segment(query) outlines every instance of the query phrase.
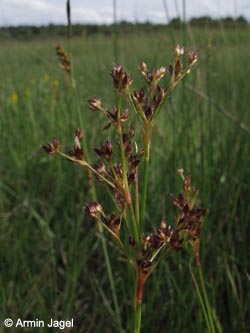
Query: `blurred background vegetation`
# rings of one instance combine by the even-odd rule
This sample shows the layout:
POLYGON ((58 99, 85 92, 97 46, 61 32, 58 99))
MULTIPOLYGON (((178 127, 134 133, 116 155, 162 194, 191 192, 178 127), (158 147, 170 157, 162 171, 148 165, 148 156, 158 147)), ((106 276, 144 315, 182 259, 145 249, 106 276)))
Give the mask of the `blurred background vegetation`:
MULTIPOLYGON (((173 60, 173 48, 177 43, 198 51, 199 63, 193 72, 174 93, 161 113, 152 145, 152 154, 147 211, 148 230, 156 228, 164 215, 171 225, 174 213, 169 194, 179 192, 181 184, 177 172, 179 166, 192 173, 193 183, 200 188, 201 206, 210 208, 210 215, 206 218, 202 238, 201 258, 211 303, 216 310, 224 332, 249 332, 250 318, 250 261, 249 257, 250 211, 249 199, 250 191, 250 136, 249 91, 250 63, 249 25, 244 18, 217 20, 206 17, 184 24, 178 19, 172 20, 168 26, 145 24, 133 25, 125 22, 111 26, 73 26, 72 40, 65 39, 67 28, 62 26, 0 28, 0 71, 0 174, 0 320, 4 317, 42 320, 75 318, 74 332, 116 332, 116 328, 110 287, 96 225, 83 214, 83 205, 91 200, 86 175, 79 167, 58 158, 50 158, 42 152, 41 145, 54 136, 60 139, 65 150, 70 149, 76 127, 84 127, 84 137, 90 149, 100 145, 110 133, 101 131, 106 122, 101 115, 89 111, 85 100, 93 96, 99 96, 109 109, 114 104, 114 95, 109 71, 114 61, 119 62, 132 74, 134 88, 140 88, 143 82, 136 67, 143 59, 151 69, 164 65, 168 66, 173 60), (71 54, 78 94, 72 93, 64 73, 59 67, 54 48, 58 42, 71 54)), ((142 332, 200 333, 205 331, 203 318, 188 269, 189 255, 177 254, 160 266, 147 285, 143 310, 142 332)), ((119 251, 106 237, 113 270, 124 329, 130 326, 133 288, 131 274, 119 251)), ((100 202, 113 209, 101 187, 98 193, 100 202)), ((92 161, 98 160, 93 152, 92 161)))

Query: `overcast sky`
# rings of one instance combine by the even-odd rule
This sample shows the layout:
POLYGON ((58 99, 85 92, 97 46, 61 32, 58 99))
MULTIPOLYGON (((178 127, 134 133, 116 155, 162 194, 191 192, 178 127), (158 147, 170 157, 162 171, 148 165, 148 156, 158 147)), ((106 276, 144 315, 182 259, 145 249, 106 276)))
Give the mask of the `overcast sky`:
MULTIPOLYGON (((52 23, 66 23, 66 19, 65 8, 66 0, 0 0, 0 25, 36 24, 37 25, 52 23)), ((214 17, 236 16, 243 15, 250 20, 250 0, 186 0, 186 12, 188 18, 196 16, 207 15, 214 17)), ((162 23, 166 22, 166 13, 164 9, 163 0, 117 0, 117 6, 118 20, 135 21, 145 22, 146 20, 157 23, 162 23)), ((71 0, 72 14, 72 19, 73 23, 95 23, 99 24, 104 23, 112 23, 113 19, 113 0, 71 0)), ((182 6, 183 0, 166 0, 168 15, 170 19, 182 15, 182 6)))

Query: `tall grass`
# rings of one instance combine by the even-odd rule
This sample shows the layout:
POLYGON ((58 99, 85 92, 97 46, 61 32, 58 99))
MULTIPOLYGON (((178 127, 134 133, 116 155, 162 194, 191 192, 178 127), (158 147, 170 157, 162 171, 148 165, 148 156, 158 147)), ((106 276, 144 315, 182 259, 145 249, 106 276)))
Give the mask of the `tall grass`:
MULTIPOLYGON (((111 302, 112 298, 100 243, 95 241, 100 236, 93 224, 83 218, 82 207, 88 196, 85 175, 77 168, 67 167, 61 160, 51 162, 40 152, 40 145, 52 133, 69 143, 74 129, 82 125, 75 122, 78 118, 63 75, 58 66, 54 51, 55 41, 31 42, 13 42, 1 44, 0 59, 5 65, 1 66, 0 119, 1 157, 0 206, 0 244, 1 264, 0 277, 1 313, 3 317, 48 319, 52 317, 74 317, 78 331, 95 332, 99 331, 112 332, 115 315, 111 302)), ((178 191, 180 184, 176 180, 176 167, 182 166, 191 172, 195 182, 201 190, 202 205, 211 209, 206 222, 203 243, 201 251, 205 266, 206 285, 213 305, 217 310, 224 332, 240 331, 249 327, 250 290, 249 286, 250 266, 248 254, 250 249, 248 240, 250 211, 249 200, 249 153, 250 149, 249 134, 250 119, 248 110, 249 104, 248 63, 250 48, 247 43, 249 30, 194 30, 187 37, 187 44, 191 49, 195 46, 200 57, 199 66, 185 87, 189 93, 176 93, 161 114, 152 146, 155 158, 150 162, 154 172, 149 179, 149 200, 147 206, 151 219, 147 221, 153 227, 163 215, 174 216, 168 195, 170 191, 178 191)), ((145 297, 143 332, 152 332, 151 322, 154 322, 154 332, 204 332, 202 316, 197 307, 198 301, 193 294, 192 281, 186 278, 189 273, 185 258, 178 257, 161 266, 148 284, 149 293, 145 297)), ((94 95, 102 96, 106 105, 109 101, 107 73, 113 62, 113 43, 111 38, 97 35, 91 38, 73 39, 71 44, 81 111, 84 115, 87 139, 91 146, 98 141, 102 143, 102 134, 94 128, 93 115, 87 111, 84 100, 94 95)), ((172 54, 172 44, 167 29, 165 34, 133 35, 119 37, 119 61, 131 72, 142 59, 154 67, 166 62, 172 54)), ((133 288, 127 290, 120 277, 127 269, 122 259, 115 263, 115 282, 123 320, 130 327, 130 310, 133 288)), ((119 251, 108 243, 111 257, 120 257, 119 251)), ((180 31, 172 31, 177 43, 181 37, 180 31)), ((135 71, 132 75, 140 82, 139 74, 135 71)))

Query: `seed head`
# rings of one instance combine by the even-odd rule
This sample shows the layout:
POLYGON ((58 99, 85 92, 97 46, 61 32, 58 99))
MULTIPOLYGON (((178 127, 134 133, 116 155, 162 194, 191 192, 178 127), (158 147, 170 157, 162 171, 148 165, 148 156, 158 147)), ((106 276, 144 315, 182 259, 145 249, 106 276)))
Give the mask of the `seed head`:
POLYGON ((66 73, 70 75, 71 73, 71 65, 70 60, 67 54, 61 45, 58 44, 56 47, 56 52, 60 62, 62 68, 66 73))
POLYGON ((143 88, 139 91, 133 91, 133 95, 132 93, 131 97, 132 98, 135 108, 139 111, 141 107, 142 109, 147 103, 147 97, 145 92, 143 88))
POLYGON ((189 67, 191 67, 196 63, 198 58, 196 52, 192 51, 191 50, 188 54, 188 61, 189 67))
POLYGON ((88 102, 88 103, 90 110, 95 111, 101 111, 102 109, 102 104, 101 100, 97 97, 92 97, 92 98, 87 100, 88 102))
POLYGON ((171 77, 172 76, 174 75, 174 69, 173 65, 170 65, 168 69, 168 71, 171 77))
POLYGON ((118 89, 118 92, 121 93, 123 89, 124 90, 128 89, 129 86, 132 82, 130 74, 124 71, 124 70, 121 65, 114 64, 110 74, 113 79, 113 83, 116 89, 118 89))
POLYGON ((103 213, 102 206, 97 202, 92 202, 94 203, 89 203, 85 208, 85 213, 94 218, 97 218, 99 214, 102 214, 103 213))
POLYGON ((136 130, 135 132, 135 128, 131 123, 128 134, 129 138, 133 138, 135 136, 136 130))
POLYGON ((55 138, 54 137, 52 142, 48 141, 48 142, 47 146, 43 145, 42 147, 46 153, 49 153, 47 154, 51 155, 59 153, 60 149, 60 143, 58 139, 55 138))
POLYGON ((177 251, 181 250, 182 246, 183 240, 184 239, 180 238, 179 233, 177 231, 173 231, 171 234, 170 239, 170 246, 172 251, 177 251))
POLYGON ((108 161, 111 161, 113 154, 113 148, 111 142, 109 140, 105 140, 107 141, 102 145, 101 149, 95 148, 94 149, 96 153, 100 156, 104 158, 108 161))
POLYGON ((154 72, 154 76, 153 74, 155 80, 159 80, 163 78, 165 74, 166 70, 166 67, 162 67, 164 66, 160 67, 160 68, 155 70, 154 72))
POLYGON ((94 169, 99 173, 104 176, 108 174, 107 173, 106 167, 104 163, 100 161, 99 161, 94 165, 94 169))
POLYGON ((117 234, 118 236, 119 232, 121 225, 121 219, 120 217, 116 217, 116 215, 115 214, 111 214, 109 218, 105 217, 104 220, 105 224, 116 234, 117 234))
POLYGON ((135 183, 135 182, 137 178, 137 173, 132 173, 128 175, 128 183, 129 185, 133 183, 135 183))
POLYGON ((74 150, 69 151, 69 155, 76 158, 76 159, 83 160, 84 160, 84 153, 80 143, 81 139, 82 141, 83 136, 82 129, 78 128, 75 133, 74 148, 74 150))
POLYGON ((177 59, 182 55, 184 54, 184 47, 179 47, 181 46, 177 45, 174 50, 175 58, 177 59))
MULTIPOLYGON (((113 112, 112 112, 108 110, 106 112, 106 116, 111 120, 109 121, 112 122, 107 124, 104 129, 108 129, 110 127, 111 123, 117 124, 118 123, 118 110, 117 106, 114 106, 113 108, 113 112)), ((125 122, 128 119, 129 111, 127 108, 125 111, 121 112, 120 119, 119 119, 121 122, 125 122)))
POLYGON ((146 75, 147 70, 147 66, 145 62, 143 61, 142 61, 139 66, 139 71, 140 69, 141 73, 145 73, 146 75))

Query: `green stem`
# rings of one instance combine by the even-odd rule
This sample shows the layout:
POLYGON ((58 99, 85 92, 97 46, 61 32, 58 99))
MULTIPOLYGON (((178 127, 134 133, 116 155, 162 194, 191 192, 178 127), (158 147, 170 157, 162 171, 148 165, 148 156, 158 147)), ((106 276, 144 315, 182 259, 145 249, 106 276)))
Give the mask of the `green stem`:
POLYGON ((151 133, 147 132, 150 130, 146 129, 146 131, 144 141, 144 158, 143 177, 143 181, 142 198, 141 202, 140 221, 140 232, 142 233, 144 229, 145 224, 145 220, 146 202, 147 196, 148 176, 148 172, 150 153, 150 139, 151 133))
POLYGON ((203 299, 201 294, 200 289, 194 274, 191 266, 191 262, 190 260, 189 267, 190 273, 194 284, 199 301, 200 302, 204 317, 205 317, 206 324, 208 329, 208 332, 211 333, 210 323, 208 317, 208 316, 203 299))
POLYGON ((60 152, 58 154, 66 159, 79 164, 88 169, 96 175, 106 183, 113 188, 115 188, 115 185, 106 178, 103 176, 98 172, 89 164, 84 160, 79 160, 64 153, 60 152))
POLYGON ((127 206, 129 206, 129 211, 131 219, 132 229, 133 229, 133 233, 137 247, 139 244, 139 237, 137 225, 136 219, 132 203, 131 203, 127 206))
POLYGON ((121 121, 120 122, 121 114, 121 94, 118 93, 117 107, 118 113, 117 128, 117 132, 119 137, 120 147, 120 151, 122 163, 123 184, 125 197, 129 208, 129 212, 131 219, 131 224, 133 232, 133 234, 137 247, 139 243, 139 238, 137 225, 133 207, 130 190, 129 188, 127 176, 127 166, 125 154, 124 150, 123 137, 121 121))
POLYGON ((118 100, 117 105, 118 115, 117 126, 117 130, 119 138, 120 144, 120 150, 122 162, 123 178, 123 185, 125 189, 125 191, 127 191, 129 190, 127 177, 127 167, 125 155, 124 150, 123 137, 121 121, 120 122, 121 114, 121 96, 118 92, 118 100))
POLYGON ((142 302, 140 301, 136 303, 135 314, 135 320, 134 329, 134 333, 140 333, 141 323, 141 308, 142 302))
POLYGON ((140 333, 141 325, 142 304, 143 294, 145 279, 145 278, 142 271, 141 272, 140 268, 137 268, 136 277, 136 282, 134 298, 134 328, 133 333, 140 333))
POLYGON ((119 306, 117 297, 116 293, 116 289, 115 285, 112 271, 111 267, 110 260, 107 248, 106 240, 103 233, 103 227, 100 222, 99 224, 98 222, 98 228, 101 235, 101 239, 102 247, 104 255, 105 262, 109 280, 114 306, 118 328, 120 333, 124 332, 123 331, 119 306))
POLYGON ((137 226, 139 226, 140 217, 140 213, 139 198, 139 181, 138 168, 137 166, 136 171, 137 177, 135 183, 135 214, 136 218, 137 226))
POLYGON ((212 315, 211 306, 210 306, 206 290, 204 280, 202 270, 200 265, 198 268, 197 266, 200 281, 204 298, 209 320, 212 333, 215 333, 215 329, 212 315))

